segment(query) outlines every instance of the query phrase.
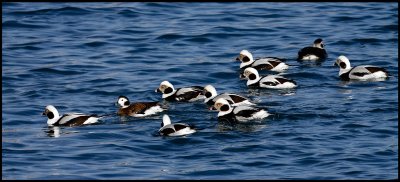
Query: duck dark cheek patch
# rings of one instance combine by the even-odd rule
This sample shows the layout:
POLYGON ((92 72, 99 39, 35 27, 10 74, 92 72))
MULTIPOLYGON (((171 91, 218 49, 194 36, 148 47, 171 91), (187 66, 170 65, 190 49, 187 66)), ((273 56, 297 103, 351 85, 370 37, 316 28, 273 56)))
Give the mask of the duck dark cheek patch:
POLYGON ((48 112, 50 113, 47 113, 47 117, 50 119, 53 119, 54 118, 54 114, 52 112, 48 112))
POLYGON ((130 102, 129 101, 125 101, 124 105, 126 106, 130 105, 130 102))
POLYGON ((209 98, 213 95, 209 92, 206 92, 205 95, 208 99, 209 98))
POLYGON ((343 62, 341 62, 340 65, 340 67, 344 69, 345 67, 346 69, 346 64, 343 62))
POLYGON ((346 63, 342 62, 338 65, 342 68, 345 69, 346 67, 346 63))
POLYGON ((250 80, 255 80, 256 79, 256 75, 254 74, 250 74, 249 77, 250 80))
POLYGON ((229 110, 229 106, 228 105, 225 105, 221 106, 220 110, 223 111, 228 111, 229 110))
POLYGON ((172 92, 173 91, 172 88, 168 87, 170 88, 165 89, 164 92, 166 94, 168 94, 172 92))
POLYGON ((247 56, 243 58, 243 62, 249 62, 250 60, 247 56))

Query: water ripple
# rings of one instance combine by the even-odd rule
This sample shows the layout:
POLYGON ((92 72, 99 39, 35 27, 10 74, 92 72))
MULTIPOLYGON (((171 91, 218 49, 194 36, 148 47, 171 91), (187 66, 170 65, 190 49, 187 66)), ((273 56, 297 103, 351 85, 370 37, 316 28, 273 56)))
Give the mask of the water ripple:
POLYGON ((19 21, 9 20, 11 21, 5 21, 2 23, 2 27, 5 28, 20 28, 37 29, 44 29, 49 28, 52 26, 46 25, 35 24, 29 23, 23 23, 19 21))
MULTIPOLYGON (((398 38, 398 8, 396 3, 260 3, 166 3, 162 2, 106 3, 19 3, 3 3, 3 38, 2 87, 3 179, 171 179, 363 179, 398 179, 398 38), (229 92, 246 96, 273 115, 264 119, 244 124, 218 123, 217 112, 208 110, 203 102, 182 103, 162 101, 162 95, 153 91, 166 79, 177 87, 215 85, 218 93, 229 92), (275 56, 285 58, 290 67, 282 75, 298 82, 298 88, 280 90, 247 88, 245 80, 239 78, 239 62, 234 60, 242 49, 250 50, 254 57, 275 56), (190 135, 178 137, 165 137, 158 134, 163 114, 141 118, 117 116, 118 107, 115 102, 120 94, 128 96, 131 102, 160 101, 173 122, 183 122, 196 126, 197 132, 190 135), (336 57, 347 54, 354 65, 374 65, 387 68, 391 78, 379 81, 341 81, 338 75, 339 69, 333 65, 336 57), (42 112, 49 103, 55 105, 61 114, 71 112, 107 115, 96 124, 78 127, 48 127, 42 112), (329 56, 326 60, 314 62, 295 60, 300 48, 311 45, 316 38, 323 38, 329 56)), ((278 73, 263 70, 261 75, 278 73)))
POLYGON ((53 74, 68 75, 73 75, 82 74, 82 72, 78 71, 64 70, 60 70, 52 68, 36 68, 38 69, 33 69, 29 71, 36 72, 49 74, 53 74))
POLYGON ((13 11, 12 14, 15 15, 30 15, 28 16, 37 15, 48 15, 52 14, 63 15, 83 15, 91 13, 92 12, 84 8, 72 7, 63 7, 61 8, 53 8, 43 9, 28 11, 13 11))

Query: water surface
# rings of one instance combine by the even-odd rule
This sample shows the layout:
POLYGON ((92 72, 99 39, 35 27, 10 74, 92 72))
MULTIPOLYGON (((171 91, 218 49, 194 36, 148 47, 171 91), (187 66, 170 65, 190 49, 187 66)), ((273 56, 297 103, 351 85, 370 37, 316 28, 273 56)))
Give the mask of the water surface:
POLYGON ((398 3, 140 3, 2 3, 2 179, 398 179, 398 3), (132 101, 161 101, 161 96, 154 91, 164 79, 178 87, 213 84, 219 93, 226 92, 237 93, 248 97, 274 115, 258 123, 232 126, 217 123, 217 112, 208 111, 203 103, 167 103, 169 115, 173 122, 186 122, 201 128, 197 133, 183 137, 163 137, 156 135, 163 115, 144 118, 122 118, 115 116, 104 118, 98 125, 54 128, 46 126, 46 118, 41 116, 46 105, 55 105, 61 113, 72 112, 111 114, 117 111, 115 103, 119 95, 125 95, 132 101), (243 48, 251 51, 255 57, 274 56, 285 58, 291 67, 284 75, 298 82, 299 87, 291 90, 247 89, 245 81, 239 79, 239 63, 233 60, 243 48), (335 59, 342 54, 347 56, 353 65, 370 64, 386 68, 392 74, 388 80, 375 82, 340 82, 337 67, 333 66, 335 59), (299 49, 312 43, 317 38, 323 38, 329 55, 327 60, 317 63, 299 62, 295 60, 299 49))

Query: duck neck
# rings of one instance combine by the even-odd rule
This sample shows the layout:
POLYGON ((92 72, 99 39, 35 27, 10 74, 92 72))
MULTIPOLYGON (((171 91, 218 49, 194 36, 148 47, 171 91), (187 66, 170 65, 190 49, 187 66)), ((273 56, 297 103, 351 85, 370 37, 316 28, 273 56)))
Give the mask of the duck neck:
POLYGON ((340 68, 339 72, 339 76, 343 74, 348 73, 352 68, 353 67, 350 67, 346 68, 340 68))

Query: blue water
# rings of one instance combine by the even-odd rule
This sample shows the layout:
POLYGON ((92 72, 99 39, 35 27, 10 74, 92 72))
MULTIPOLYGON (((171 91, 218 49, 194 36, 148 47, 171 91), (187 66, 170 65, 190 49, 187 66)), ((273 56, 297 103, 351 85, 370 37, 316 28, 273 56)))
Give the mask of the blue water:
POLYGON ((2 3, 2 179, 398 179, 398 3, 157 3, 108 3, 2 3), (232 92, 247 96, 260 106, 268 109, 273 115, 259 123, 231 126, 217 122, 217 113, 206 109, 204 103, 168 103, 168 113, 173 122, 186 122, 201 128, 197 133, 182 137, 162 137, 157 134, 163 115, 144 118, 121 118, 114 115, 103 119, 100 124, 78 127, 47 128, 46 118, 41 115, 46 105, 54 104, 61 113, 74 112, 108 114, 117 112, 115 102, 119 95, 125 95, 132 101, 160 101, 162 96, 154 91, 164 79, 178 87, 213 84, 219 93, 232 92), (239 63, 234 60, 242 49, 250 50, 255 57, 274 56, 286 58, 290 67, 285 76, 295 80, 300 87, 290 90, 247 89, 245 81, 239 79, 239 63), (391 73, 390 78, 384 81, 348 82, 340 81, 337 67, 333 66, 335 59, 342 54, 347 56, 353 65, 369 64, 384 67, 391 73), (310 44, 317 38, 323 38, 329 56, 327 60, 316 63, 299 62, 295 60, 299 49, 310 44))

